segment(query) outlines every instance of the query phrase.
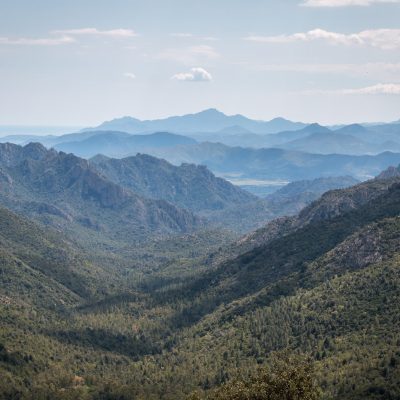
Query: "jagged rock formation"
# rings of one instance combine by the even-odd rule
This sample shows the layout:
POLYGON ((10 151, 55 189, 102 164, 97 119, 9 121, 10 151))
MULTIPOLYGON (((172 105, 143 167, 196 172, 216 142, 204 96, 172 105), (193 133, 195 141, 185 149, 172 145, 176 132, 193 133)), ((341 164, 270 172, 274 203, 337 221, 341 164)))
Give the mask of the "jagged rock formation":
POLYGON ((3 204, 16 210, 58 227, 67 226, 71 223, 81 225, 85 228, 92 226, 101 229, 109 235, 129 234, 132 238, 165 232, 187 232, 203 225, 201 220, 186 210, 180 209, 165 201, 145 198, 111 181, 92 167, 88 161, 72 155, 45 149, 41 144, 30 144, 24 147, 7 144, 0 144, 0 163, 3 189, 0 199, 3 204))
POLYGON ((224 209, 239 204, 243 205, 258 198, 255 196, 235 186, 223 179, 215 177, 205 166, 198 166, 191 164, 182 164, 179 168, 163 160, 144 154, 138 154, 137 156, 120 159, 114 159, 98 157, 91 160, 94 167, 106 177, 124 187, 144 196, 155 199, 162 199, 196 212, 204 212, 224 209))

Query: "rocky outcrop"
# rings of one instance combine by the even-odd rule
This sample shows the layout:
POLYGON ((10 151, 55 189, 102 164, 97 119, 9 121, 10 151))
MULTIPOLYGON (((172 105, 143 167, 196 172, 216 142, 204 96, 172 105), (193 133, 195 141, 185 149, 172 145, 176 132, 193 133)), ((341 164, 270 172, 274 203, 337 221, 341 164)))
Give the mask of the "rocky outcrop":
POLYGON ((31 144, 24 147, 6 144, 0 146, 0 181, 7 182, 8 186, 0 195, 0 200, 6 206, 47 223, 54 223, 59 230, 64 225, 70 223, 78 224, 87 229, 102 230, 113 237, 122 235, 126 238, 144 237, 155 234, 179 232, 190 232, 198 227, 204 227, 204 221, 189 211, 179 208, 165 201, 153 200, 137 194, 131 190, 112 181, 93 167, 91 163, 74 155, 45 149, 42 145, 31 144))
POLYGON ((375 178, 378 179, 387 179, 400 178, 400 166, 395 167, 391 166, 384 171, 375 178))
POLYGON ((183 164, 178 167, 171 164, 164 160, 143 154, 139 154, 134 157, 129 157, 122 159, 113 159, 101 157, 93 158, 91 162, 95 169, 112 181, 143 196, 155 199, 161 199, 196 212, 206 212, 226 209, 233 206, 246 204, 257 199, 254 195, 247 192, 223 179, 216 177, 206 166, 197 166, 193 164, 183 164))

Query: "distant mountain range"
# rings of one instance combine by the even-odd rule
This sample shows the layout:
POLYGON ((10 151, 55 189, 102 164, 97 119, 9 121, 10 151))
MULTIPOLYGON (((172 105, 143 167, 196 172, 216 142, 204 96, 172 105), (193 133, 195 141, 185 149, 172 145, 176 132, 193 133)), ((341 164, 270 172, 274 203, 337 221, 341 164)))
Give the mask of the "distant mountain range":
POLYGON ((153 149, 152 154, 158 157, 166 159, 174 164, 187 163, 201 164, 205 165, 215 173, 226 175, 240 176, 242 178, 249 178, 269 180, 284 180, 291 181, 323 177, 350 175, 359 180, 364 180, 375 176, 388 166, 400 164, 400 153, 385 152, 377 155, 357 155, 327 154, 327 155, 272 148, 257 149, 237 147, 231 147, 216 143, 200 143, 195 145, 175 147, 167 150, 161 149, 153 149))
POLYGON ((217 143, 197 143, 191 139, 177 135, 162 133, 158 134, 133 136, 119 133, 106 133, 97 140, 97 135, 80 142, 64 143, 57 145, 56 149, 75 153, 88 158, 101 153, 113 157, 135 155, 139 152, 148 154, 165 159, 174 165, 187 164, 205 165, 212 171, 219 174, 240 176, 244 179, 284 180, 289 181, 324 177, 350 175, 359 180, 364 180, 377 175, 383 170, 392 165, 398 165, 400 161, 400 153, 386 152, 376 155, 313 154, 302 151, 270 148, 262 149, 231 147, 217 143))
POLYGON ((235 115, 229 116, 215 109, 209 109, 198 113, 180 116, 176 116, 155 120, 146 120, 142 121, 138 119, 130 117, 124 117, 105 122, 97 127, 84 129, 84 131, 93 130, 121 131, 134 134, 148 132, 166 131, 176 133, 190 134, 194 133, 222 131, 228 133, 246 130, 250 132, 263 134, 279 132, 285 130, 297 130, 307 125, 303 123, 290 121, 283 118, 276 118, 270 121, 259 121, 250 119, 241 115, 235 115))
POLYGON ((219 142, 231 146, 236 146, 258 148, 267 148, 276 147, 321 154, 345 154, 352 155, 375 154, 386 151, 400 151, 400 124, 396 123, 366 127, 356 124, 345 126, 335 130, 320 125, 315 123, 298 130, 292 131, 285 131, 274 134, 266 135, 261 135, 250 132, 239 132, 228 135, 224 133, 217 132, 213 134, 192 135, 196 140, 201 141, 219 142))
MULTIPOLYGON (((303 135, 279 145, 282 148, 321 154, 346 154, 350 155, 377 154, 386 151, 391 151, 396 152, 400 151, 400 124, 385 125, 366 128, 357 124, 352 124, 334 131, 325 128, 321 129, 317 129, 309 135, 303 135)), ((279 134, 273 136, 279 136, 279 134)))
MULTIPOLYGON (((281 181, 292 181, 350 175, 359 180, 364 180, 375 176, 388 167, 399 164, 400 144, 400 123, 377 124, 365 126, 358 124, 337 127, 335 130, 315 123, 309 125, 278 119, 267 122, 251 120, 240 115, 228 116, 214 109, 210 109, 199 113, 151 121, 142 121, 128 117, 103 123, 99 127, 60 136, 46 136, 42 137, 31 135, 5 137, 0 140, 23 144, 38 141, 47 147, 88 159, 100 154, 114 158, 126 158, 141 153, 164 159, 177 166, 183 163, 188 164, 204 165, 217 175, 239 177, 244 187, 249 179, 281 181)), ((263 193, 255 189, 255 193, 263 193)))
POLYGON ((234 126, 232 132, 229 127, 216 132, 192 134, 188 132, 184 135, 167 132, 158 132, 139 135, 116 130, 94 130, 57 136, 14 135, 0 138, 0 142, 9 142, 22 145, 34 141, 39 142, 47 146, 88 158, 100 153, 115 157, 123 157, 136 154, 136 152, 152 152, 151 148, 170 147, 206 142, 219 143, 234 147, 269 148, 277 147, 287 149, 320 154, 343 154, 352 155, 377 154, 386 151, 400 151, 400 124, 375 125, 367 128, 357 124, 349 125, 336 130, 333 130, 315 123, 296 130, 283 131, 278 133, 263 135, 254 133, 239 126, 234 126))
POLYGON ((300 151, 304 151, 312 153, 327 154, 344 154, 351 155, 378 154, 387 151, 400 152, 400 143, 392 142, 388 142, 380 144, 374 144, 357 138, 351 135, 341 134, 334 132, 327 133, 325 132, 321 133, 317 132, 304 138, 291 141, 280 146, 280 148, 289 149, 300 151))
POLYGON ((273 147, 256 148, 237 146, 233 147, 221 143, 209 142, 199 142, 190 137, 166 132, 161 132, 145 135, 132 135, 125 132, 107 131, 96 131, 66 135, 53 139, 45 138, 41 141, 48 147, 87 158, 102 154, 109 157, 122 158, 142 153, 165 159, 176 166, 183 163, 207 166, 213 172, 224 176, 233 175, 247 179, 252 178, 268 180, 281 180, 290 181, 335 176, 350 175, 361 181, 377 175, 381 171, 392 165, 398 165, 400 161, 400 143, 392 141, 398 136, 398 125, 374 127, 377 131, 372 132, 363 127, 355 125, 332 131, 317 124, 312 124, 298 131, 284 132, 264 136, 273 147), (360 139, 363 134, 368 138, 369 142, 360 139))
POLYGON ((104 154, 113 157, 120 157, 121 155, 134 154, 138 152, 146 153, 147 152, 151 153, 153 149, 162 148, 167 149, 175 146, 184 145, 190 145, 198 143, 194 139, 184 136, 165 132, 161 132, 145 135, 132 135, 124 132, 104 131, 95 131, 92 135, 83 140, 59 143, 54 146, 55 149, 69 153, 73 153, 81 157, 89 158, 99 154, 104 154))
POLYGON ((11 135, 0 138, 0 142, 9 142, 23 145, 32 142, 40 142, 46 146, 88 158, 101 154, 118 158, 134 155, 138 152, 158 155, 154 148, 172 148, 206 142, 220 143, 233 147, 268 148, 279 148, 317 154, 375 155, 387 151, 400 152, 400 122, 366 125, 354 124, 330 128, 315 123, 307 125, 278 118, 267 122, 252 120, 241 115, 228 116, 214 109, 209 109, 199 113, 148 121, 143 121, 130 117, 126 117, 105 122, 98 127, 85 129, 80 132, 61 135, 36 136, 31 134, 21 135, 11 135))

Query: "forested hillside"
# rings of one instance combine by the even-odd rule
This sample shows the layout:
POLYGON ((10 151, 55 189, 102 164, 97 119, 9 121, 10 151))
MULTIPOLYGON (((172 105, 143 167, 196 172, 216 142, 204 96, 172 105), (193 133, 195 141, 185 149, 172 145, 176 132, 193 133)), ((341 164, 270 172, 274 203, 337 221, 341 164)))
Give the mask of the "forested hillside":
MULTIPOLYGON (((200 252, 190 265, 172 255, 163 267, 147 276, 124 273, 122 269, 106 269, 84 259, 89 249, 77 248, 59 233, 45 230, 5 210, 1 214, 2 249, 1 330, 2 355, 0 366, 3 398, 30 399, 33 393, 35 397, 90 399, 184 399, 192 393, 192 398, 229 399, 238 388, 250 391, 261 390, 256 382, 264 382, 276 367, 276 359, 283 361, 282 350, 297 354, 312 375, 309 388, 315 396, 328 399, 386 399, 399 397, 399 327, 400 260, 399 247, 400 185, 396 177, 389 180, 372 180, 350 188, 328 192, 296 216, 275 220, 262 229, 241 239, 236 245, 226 245, 208 252, 200 252), (273 369, 265 375, 257 375, 257 367, 273 369), (43 296, 54 299, 51 308, 43 296), (73 260, 59 255, 64 250, 73 260)), ((205 241, 199 236, 187 244, 193 251, 205 241)))
POLYGON ((0 400, 400 400, 400 0, 292 0, 288 1, 132 0, 98 1, 0 0, 0 400))

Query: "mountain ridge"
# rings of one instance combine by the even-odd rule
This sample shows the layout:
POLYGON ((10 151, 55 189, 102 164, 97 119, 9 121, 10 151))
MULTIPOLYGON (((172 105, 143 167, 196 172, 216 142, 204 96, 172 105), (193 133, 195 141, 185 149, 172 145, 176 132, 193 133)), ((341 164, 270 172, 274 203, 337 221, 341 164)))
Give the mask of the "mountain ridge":
POLYGON ((232 205, 245 203, 256 200, 255 196, 243 190, 220 178, 214 176, 205 166, 190 164, 183 164, 179 166, 174 166, 166 161, 144 154, 139 154, 135 156, 122 159, 92 159, 95 168, 104 175, 115 182, 144 196, 157 199, 163 199, 196 212, 211 211, 226 208, 232 205))
POLYGON ((162 200, 152 200, 141 197, 131 191, 120 186, 109 180, 93 168, 88 161, 74 155, 45 149, 41 144, 31 144, 24 147, 0 144, 0 166, 9 178, 2 191, 1 198, 3 204, 16 210, 25 212, 29 215, 60 226, 67 226, 72 223, 77 224, 84 229, 104 230, 113 235, 117 233, 114 220, 120 222, 125 221, 125 228, 132 233, 136 231, 141 237, 142 224, 145 231, 189 231, 197 225, 202 226, 200 219, 189 212, 178 208, 162 200), (32 149, 40 150, 40 157, 32 149))
POLYGON ((144 120, 142 121, 132 117, 124 117, 109 121, 107 121, 95 128, 87 128, 82 131, 104 129, 108 130, 118 128, 117 130, 122 130, 131 133, 140 133, 163 130, 179 133, 213 132, 222 130, 231 126, 239 125, 243 128, 255 133, 271 133, 286 129, 294 129, 305 126, 306 124, 290 121, 280 117, 267 121, 252 120, 239 114, 229 116, 215 109, 208 109, 192 114, 188 114, 181 116, 173 116, 162 119, 150 120, 144 120))

